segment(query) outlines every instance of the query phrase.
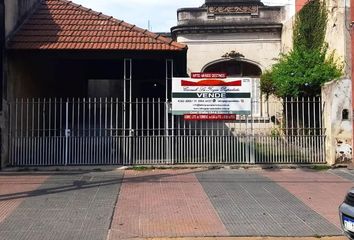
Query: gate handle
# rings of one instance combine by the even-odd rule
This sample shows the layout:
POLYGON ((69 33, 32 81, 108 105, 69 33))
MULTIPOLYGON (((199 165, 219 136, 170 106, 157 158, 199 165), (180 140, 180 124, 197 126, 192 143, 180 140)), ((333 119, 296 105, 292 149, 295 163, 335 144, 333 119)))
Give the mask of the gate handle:
POLYGON ((70 137, 71 133, 71 130, 69 129, 65 129, 65 137, 70 137))

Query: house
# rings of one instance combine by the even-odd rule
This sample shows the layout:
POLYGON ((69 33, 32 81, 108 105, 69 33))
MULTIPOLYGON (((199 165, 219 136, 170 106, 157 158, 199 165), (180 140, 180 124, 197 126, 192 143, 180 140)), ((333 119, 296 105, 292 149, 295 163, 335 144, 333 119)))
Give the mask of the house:
POLYGON ((253 110, 260 117, 267 107, 261 105, 261 94, 259 88, 259 79, 263 71, 272 65, 281 52, 281 46, 283 23, 287 17, 287 12, 285 7, 273 6, 266 6, 259 0, 232 0, 228 1, 218 0, 206 0, 204 4, 200 7, 192 8, 182 8, 177 11, 178 24, 171 29, 173 37, 178 42, 188 45, 187 62, 188 73, 195 72, 224 72, 233 77, 252 77, 253 85, 252 93, 257 102, 254 103, 253 110))
MULTIPOLYGON (((7 120, 10 124, 7 128, 11 136, 16 138, 20 137, 37 136, 45 137, 65 136, 71 130, 71 136, 86 135, 107 134, 108 129, 107 123, 110 119, 110 136, 123 135, 130 135, 133 123, 137 118, 131 113, 138 110, 130 106, 139 99, 153 98, 163 103, 171 97, 171 76, 186 76, 186 57, 187 47, 161 35, 150 32, 125 22, 65 0, 44 0, 36 1, 23 1, 23 5, 17 5, 21 17, 15 18, 8 15, 9 25, 14 30, 9 30, 6 46, 6 77, 5 81, 6 91, 5 99, 9 104, 11 114, 7 116, 7 120), (24 112, 11 108, 17 101, 24 101, 29 103, 25 106, 27 115, 23 117, 24 112), (91 103, 87 107, 87 114, 75 110, 79 108, 84 109, 83 104, 84 100, 91 103), (70 105, 70 112, 67 107, 66 123, 60 108, 70 105), (105 128, 97 119, 105 115, 105 128), (77 130, 84 126, 88 128, 83 132, 77 130), (116 131, 113 133, 113 119, 116 131), (117 128, 124 128, 119 134, 117 128), (94 120, 94 107, 97 113, 94 120), (29 10, 24 12, 25 4, 29 10), (117 117, 113 117, 113 110, 117 117), (38 111, 42 113, 37 116, 38 111)), ((25 145, 12 142, 13 138, 4 143, 17 151, 24 151, 25 145)), ((32 161, 32 165, 45 165, 54 157, 49 155, 39 164, 32 161)), ((41 148, 50 148, 42 143, 41 148)), ((40 157, 31 157, 33 161, 40 157)), ((138 117, 143 118, 146 112, 138 117)), ((14 158, 10 150, 10 158, 14 158)), ((102 143, 101 147, 108 146, 102 143)), ((27 152, 28 159, 31 154, 27 152)), ((7 159, 8 153, 3 158, 7 159)), ((89 162, 93 164, 98 162, 89 162)))

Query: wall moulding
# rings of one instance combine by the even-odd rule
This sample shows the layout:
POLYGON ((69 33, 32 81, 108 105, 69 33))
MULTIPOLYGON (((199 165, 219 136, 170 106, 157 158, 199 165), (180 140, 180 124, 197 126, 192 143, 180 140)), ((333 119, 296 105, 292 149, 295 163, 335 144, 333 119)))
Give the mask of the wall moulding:
POLYGON ((258 6, 210 6, 212 7, 208 7, 208 14, 257 14, 258 16, 258 10, 259 12, 258 6))

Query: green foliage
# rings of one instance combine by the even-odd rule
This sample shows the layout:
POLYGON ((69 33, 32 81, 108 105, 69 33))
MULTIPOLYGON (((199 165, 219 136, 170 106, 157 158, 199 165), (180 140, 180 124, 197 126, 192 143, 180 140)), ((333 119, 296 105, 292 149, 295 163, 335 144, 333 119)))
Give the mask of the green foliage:
POLYGON ((315 165, 310 168, 317 171, 325 171, 331 169, 331 167, 327 165, 315 165))
POLYGON ((277 137, 281 136, 281 130, 277 128, 273 128, 272 130, 271 128, 271 136, 273 137, 277 137))
POLYGON ((146 171, 151 169, 151 168, 144 166, 133 166, 132 170, 139 171, 146 171))
POLYGON ((261 75, 260 88, 262 93, 265 94, 266 98, 268 99, 271 94, 274 93, 276 88, 275 89, 274 83, 272 79, 272 72, 268 70, 267 70, 261 75))
POLYGON ((273 65, 271 75, 271 86, 274 86, 273 94, 279 97, 315 96, 321 92, 321 87, 324 83, 342 76, 342 66, 334 58, 334 53, 332 53, 326 58, 326 51, 315 51, 293 50, 288 54, 281 56, 279 62, 273 65))
POLYGON ((327 28, 328 16, 326 9, 325 1, 321 2, 320 0, 314 0, 308 2, 303 8, 296 16, 295 21, 293 33, 293 42, 294 50, 302 49, 313 50, 321 50, 325 41, 326 29, 327 28))
POLYGON ((338 78, 342 75, 343 65, 334 57, 334 52, 328 53, 328 45, 324 42, 327 23, 327 14, 325 4, 318 0, 312 0, 302 9, 296 17, 293 33, 294 43, 294 49, 287 54, 282 54, 278 62, 272 66, 270 70, 265 71, 261 78, 261 89, 266 96, 273 94, 279 97, 316 96, 320 94, 322 85, 326 82, 338 78))

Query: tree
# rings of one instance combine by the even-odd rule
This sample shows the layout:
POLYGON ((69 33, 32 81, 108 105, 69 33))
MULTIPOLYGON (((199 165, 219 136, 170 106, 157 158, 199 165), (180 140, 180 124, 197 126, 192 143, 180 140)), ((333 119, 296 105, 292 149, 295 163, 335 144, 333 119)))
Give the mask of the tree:
POLYGON ((272 66, 270 70, 265 71, 261 78, 261 91, 267 95, 272 94, 282 98, 286 97, 313 96, 320 94, 322 85, 327 82, 342 76, 343 65, 335 57, 333 52, 328 53, 328 45, 325 41, 325 37, 327 26, 328 16, 325 4, 322 0, 312 0, 306 4, 296 17, 293 32, 293 48, 289 53, 281 55, 277 63, 272 66))

